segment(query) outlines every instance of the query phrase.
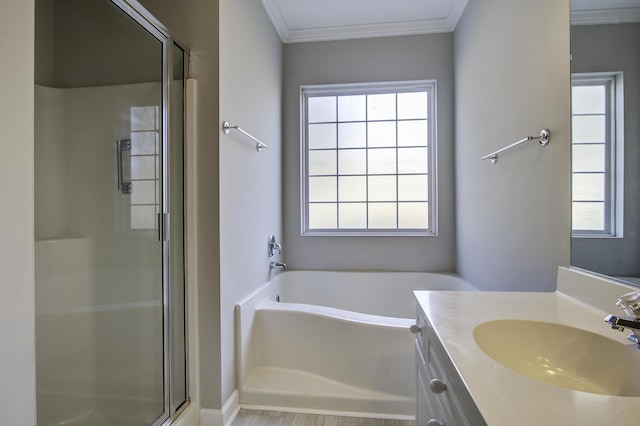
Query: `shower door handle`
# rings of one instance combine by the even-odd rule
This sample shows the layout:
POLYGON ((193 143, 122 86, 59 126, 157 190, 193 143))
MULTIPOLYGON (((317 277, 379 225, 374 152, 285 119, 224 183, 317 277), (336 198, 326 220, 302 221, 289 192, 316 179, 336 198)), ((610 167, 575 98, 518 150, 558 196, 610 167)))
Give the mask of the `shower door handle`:
POLYGON ((124 194, 132 194, 131 171, 131 140, 129 139, 116 140, 117 156, 117 189, 121 191, 124 194))

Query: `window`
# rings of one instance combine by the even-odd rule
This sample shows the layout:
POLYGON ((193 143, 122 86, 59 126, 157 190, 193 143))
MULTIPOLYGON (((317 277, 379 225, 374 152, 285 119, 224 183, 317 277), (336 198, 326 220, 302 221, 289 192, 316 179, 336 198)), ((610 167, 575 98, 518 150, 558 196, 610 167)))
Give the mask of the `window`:
POLYGON ((622 150, 623 146, 622 107, 622 74, 572 74, 572 230, 574 236, 593 237, 612 237, 621 236, 622 228, 622 150))
POLYGON ((302 235, 436 235, 435 164, 435 96, 436 86, 434 81, 317 86, 302 86, 302 235))

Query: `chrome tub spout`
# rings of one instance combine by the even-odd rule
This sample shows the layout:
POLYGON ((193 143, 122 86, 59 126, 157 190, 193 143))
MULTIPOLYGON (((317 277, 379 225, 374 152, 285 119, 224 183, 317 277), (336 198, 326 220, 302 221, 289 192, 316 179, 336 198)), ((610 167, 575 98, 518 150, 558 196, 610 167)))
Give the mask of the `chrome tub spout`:
POLYGON ((270 268, 275 268, 288 269, 286 263, 276 262, 272 261, 271 263, 270 261, 270 268))

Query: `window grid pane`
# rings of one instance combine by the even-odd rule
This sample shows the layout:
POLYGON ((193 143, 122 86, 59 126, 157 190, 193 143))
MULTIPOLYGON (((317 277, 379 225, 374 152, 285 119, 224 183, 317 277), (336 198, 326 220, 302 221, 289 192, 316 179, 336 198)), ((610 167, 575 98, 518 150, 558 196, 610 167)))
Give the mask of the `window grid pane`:
POLYGON ((306 142, 305 186, 306 230, 327 230, 432 231, 429 166, 432 99, 432 85, 418 89, 377 93, 342 94, 329 91, 305 96, 306 142), (323 138, 318 137, 322 129, 323 138))
POLYGON ((606 232, 605 209, 605 203, 601 202, 573 202, 572 209, 573 230, 596 231, 606 232))

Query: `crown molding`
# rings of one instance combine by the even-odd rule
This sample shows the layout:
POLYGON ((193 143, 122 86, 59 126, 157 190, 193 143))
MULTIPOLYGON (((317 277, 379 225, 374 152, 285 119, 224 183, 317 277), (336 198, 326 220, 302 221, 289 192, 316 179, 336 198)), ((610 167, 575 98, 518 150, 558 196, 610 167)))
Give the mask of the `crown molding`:
POLYGON ((396 23, 343 26, 297 30, 290 30, 283 42, 288 43, 294 43, 337 40, 396 36, 446 32, 452 31, 446 19, 442 20, 417 21, 396 23))
POLYGON ((260 0, 276 31, 283 43, 289 31, 289 27, 284 17, 284 15, 277 1, 260 0))
POLYGON ((468 3, 468 0, 454 0, 446 18, 439 19, 409 21, 390 23, 368 24, 296 29, 290 28, 277 1, 261 0, 266 12, 273 24, 283 43, 295 43, 349 39, 383 37, 450 32, 454 31, 468 3))
POLYGON ((636 7, 632 8, 599 9, 571 11, 571 25, 587 25, 610 24, 635 23, 640 21, 640 7, 636 7))
POLYGON ((453 32, 457 26, 457 25, 461 18, 468 4, 468 0, 454 0, 447 18, 449 22, 450 31, 453 32))

